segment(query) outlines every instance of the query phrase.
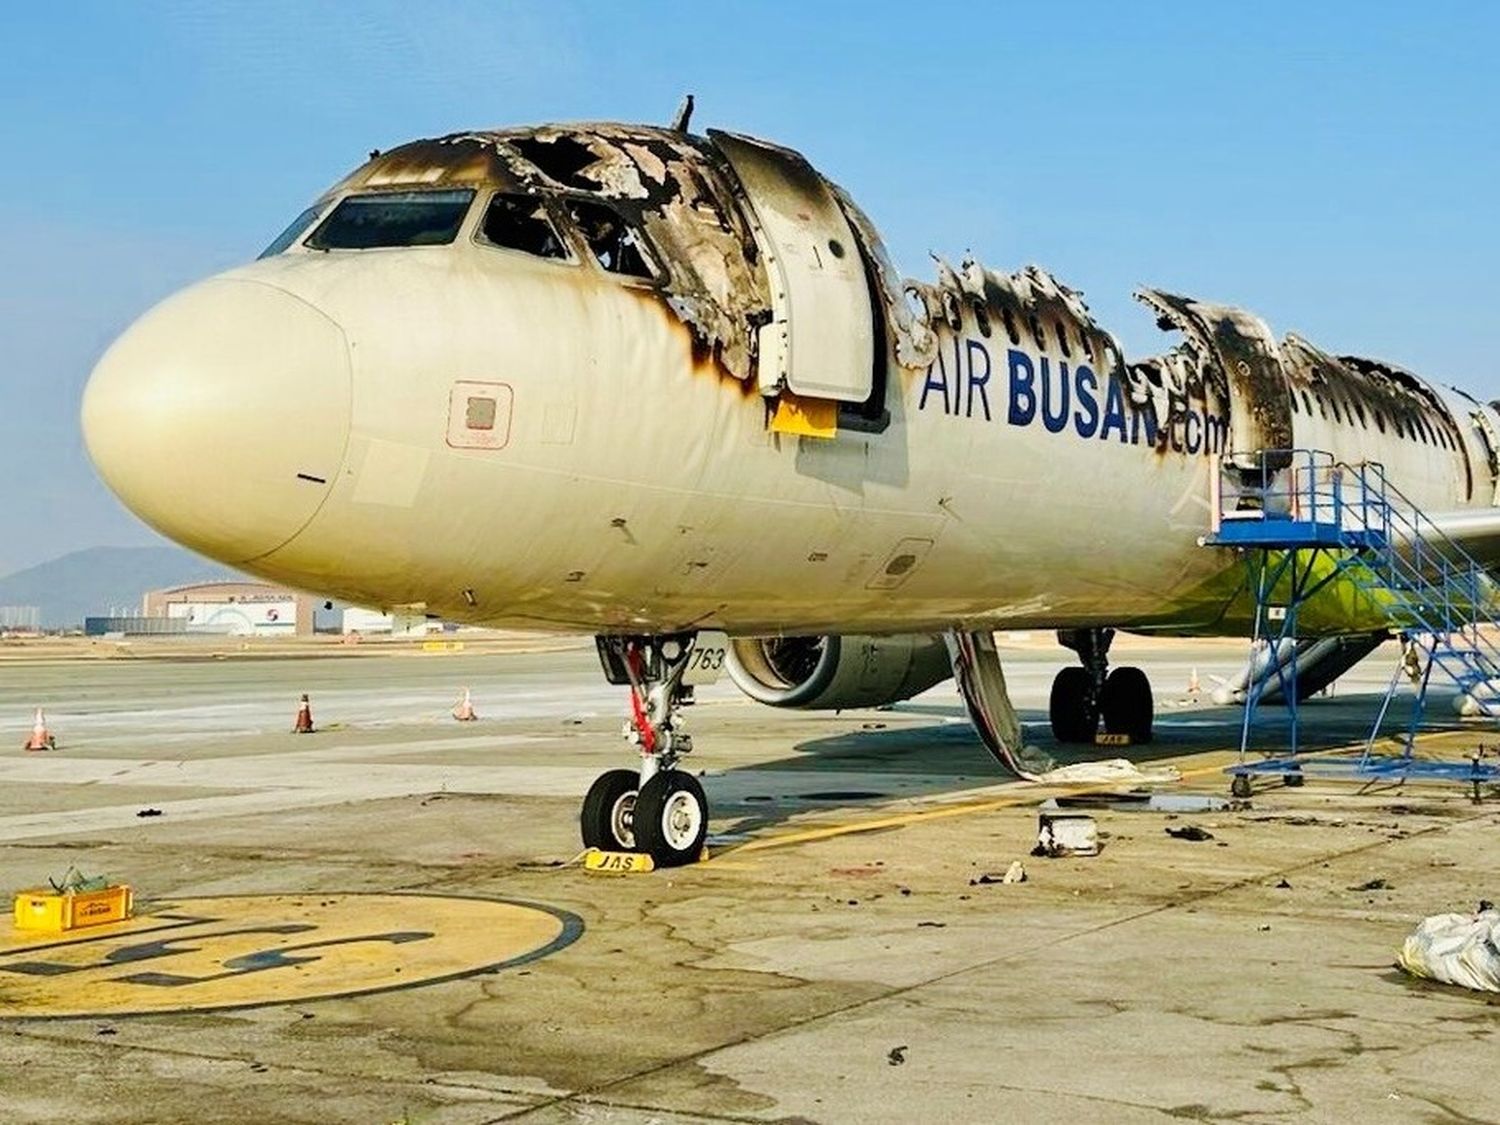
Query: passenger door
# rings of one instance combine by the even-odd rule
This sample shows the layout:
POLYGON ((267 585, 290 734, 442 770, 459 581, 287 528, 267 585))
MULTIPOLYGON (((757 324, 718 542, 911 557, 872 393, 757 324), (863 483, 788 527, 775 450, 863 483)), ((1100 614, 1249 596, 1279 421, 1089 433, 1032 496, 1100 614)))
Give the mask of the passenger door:
POLYGON ((710 129, 709 136, 727 160, 739 182, 758 246, 767 266, 772 292, 772 321, 759 329, 759 385, 763 394, 774 395, 784 388, 796 395, 846 402, 864 402, 872 393, 875 356, 875 326, 871 293, 855 234, 825 180, 797 153, 747 137, 710 129))

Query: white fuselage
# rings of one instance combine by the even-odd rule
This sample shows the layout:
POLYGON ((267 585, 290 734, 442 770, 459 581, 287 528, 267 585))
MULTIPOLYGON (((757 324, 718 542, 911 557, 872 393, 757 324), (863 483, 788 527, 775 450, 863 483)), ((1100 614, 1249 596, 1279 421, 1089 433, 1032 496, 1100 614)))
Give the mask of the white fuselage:
MULTIPOLYGON (((447 619, 551 630, 662 632, 703 625, 742 635, 1110 625, 1201 632, 1230 627, 1218 578, 1237 564, 1230 553, 1197 545, 1208 527, 1212 456, 1231 447, 1226 404, 1197 398, 1162 449, 1152 446, 1116 382, 1077 370, 1083 361, 983 330, 966 311, 959 329, 937 325, 937 360, 926 370, 887 360, 889 425, 881 433, 842 429, 831 439, 770 431, 765 398, 695 353, 690 333, 652 289, 578 261, 548 261, 476 241, 477 205, 452 245, 321 252, 299 249, 257 262, 181 293, 145 317, 100 361, 84 406, 90 448, 105 478, 140 515, 169 536, 250 573, 363 605, 414 606, 447 619), (463 429, 466 394, 486 386, 497 415, 479 442, 463 429)), ((1493 503, 1494 487, 1479 435, 1464 421, 1465 451, 1303 412, 1294 414, 1295 442, 1351 460, 1379 460, 1415 503, 1442 509, 1493 503)))

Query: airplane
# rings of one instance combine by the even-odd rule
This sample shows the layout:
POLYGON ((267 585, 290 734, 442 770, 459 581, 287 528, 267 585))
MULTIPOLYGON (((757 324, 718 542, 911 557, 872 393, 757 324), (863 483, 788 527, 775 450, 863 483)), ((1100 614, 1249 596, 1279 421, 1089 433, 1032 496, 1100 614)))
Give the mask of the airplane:
MULTIPOLYGON (((1013 273, 938 259, 933 281, 903 279, 856 201, 792 149, 724 130, 689 131, 690 104, 672 125, 572 124, 456 133, 376 152, 293 220, 256 260, 185 288, 144 314, 99 359, 82 398, 82 426, 96 470, 127 507, 166 536, 244 572, 348 602, 490 626, 593 634, 608 681, 628 687, 636 768, 608 770, 589 788, 579 816, 585 845, 647 853, 661 866, 696 859, 708 828, 709 802, 682 760, 693 746, 681 718, 696 686, 726 672, 749 697, 777 708, 847 708, 893 704, 953 677, 986 748, 1022 777, 1036 770, 1007 691, 993 631, 1050 628, 1080 659, 1056 674, 1048 713, 1058 741, 1090 744, 1100 732, 1147 742, 1155 713, 1151 684, 1140 669, 1108 663, 1116 630, 1172 636, 1249 636, 1255 611, 1238 554, 1202 542, 1218 497, 1253 510, 1294 449, 1321 450, 1341 464, 1379 462, 1403 493, 1462 543, 1500 559, 1500 412, 1377 359, 1332 355, 1241 310, 1151 288, 1137 294, 1175 337, 1159 355, 1130 361, 1073 290, 1034 265, 1013 273)), ((1330 589, 1305 612, 1309 684, 1334 679, 1389 635, 1388 620, 1330 589)))

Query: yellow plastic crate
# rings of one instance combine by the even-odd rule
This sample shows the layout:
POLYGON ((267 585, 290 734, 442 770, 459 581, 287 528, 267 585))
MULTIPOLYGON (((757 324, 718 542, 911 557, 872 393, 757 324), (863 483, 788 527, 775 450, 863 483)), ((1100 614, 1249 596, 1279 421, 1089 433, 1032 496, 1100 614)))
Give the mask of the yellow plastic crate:
POLYGON ((19 930, 62 932, 78 928, 121 921, 130 918, 133 907, 133 895, 130 886, 122 884, 93 891, 58 892, 46 887, 19 892, 14 901, 14 923, 19 930))

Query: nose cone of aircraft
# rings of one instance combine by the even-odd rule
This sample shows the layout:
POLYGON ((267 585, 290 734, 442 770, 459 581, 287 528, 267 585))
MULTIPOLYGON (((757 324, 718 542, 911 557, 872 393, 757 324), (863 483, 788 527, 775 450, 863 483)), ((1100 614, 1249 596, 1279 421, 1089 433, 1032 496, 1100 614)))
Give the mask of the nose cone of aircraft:
POLYGON ((88 451, 102 478, 129 508, 168 537, 228 564, 261 557, 288 542, 310 521, 329 493, 342 462, 350 426, 351 378, 348 342, 339 326, 315 307, 281 289, 255 281, 215 278, 177 294, 143 316, 107 351, 91 375, 83 399, 82 424, 88 451))

